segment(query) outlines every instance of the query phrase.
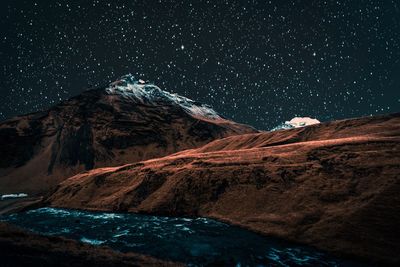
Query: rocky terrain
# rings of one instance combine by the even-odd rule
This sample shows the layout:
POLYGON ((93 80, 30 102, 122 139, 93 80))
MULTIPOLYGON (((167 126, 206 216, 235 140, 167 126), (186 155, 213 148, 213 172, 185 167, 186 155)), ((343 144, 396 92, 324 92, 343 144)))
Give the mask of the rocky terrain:
POLYGON ((48 237, 30 233, 4 223, 0 223, 0 250, 1 266, 5 267, 22 266, 39 266, 43 267, 58 266, 62 267, 79 266, 85 267, 96 266, 133 266, 180 266, 181 264, 177 263, 167 262, 155 259, 149 256, 140 255, 133 253, 120 253, 112 250, 106 247, 93 246, 75 241, 59 237, 48 237))
POLYGON ((87 91, 48 110, 14 118, 0 123, 0 195, 13 193, 42 194, 66 178, 83 171, 106 166, 115 166, 163 156, 189 148, 198 147, 216 139, 232 135, 255 132, 253 128, 230 121, 225 119, 208 106, 162 90, 155 85, 136 80, 129 74, 106 87, 87 91))
POLYGON ((318 124, 302 128, 271 132, 244 134, 214 141, 200 148, 188 150, 161 158, 110 168, 100 168, 79 174, 61 183, 45 203, 50 206, 95 210, 123 211, 159 214, 174 216, 205 216, 220 219, 261 233, 312 245, 341 255, 358 257, 369 261, 395 265, 400 263, 400 194, 400 113, 318 124))

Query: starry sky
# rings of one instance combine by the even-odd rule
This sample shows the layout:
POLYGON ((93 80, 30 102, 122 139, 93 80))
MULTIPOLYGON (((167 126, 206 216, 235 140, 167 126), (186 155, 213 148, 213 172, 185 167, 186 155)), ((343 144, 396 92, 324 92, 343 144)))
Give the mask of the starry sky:
POLYGON ((260 129, 269 129, 295 116, 311 116, 323 121, 400 111, 400 2, 396 0, 360 0, 318 1, 314 0, 272 1, 140 1, 92 0, 67 1, 55 0, 1 0, 0 7, 0 93, 0 121, 17 115, 44 109, 80 93, 88 88, 106 85, 124 74, 131 73, 137 77, 152 81, 163 89, 208 104, 225 116, 239 122, 250 124, 260 129))

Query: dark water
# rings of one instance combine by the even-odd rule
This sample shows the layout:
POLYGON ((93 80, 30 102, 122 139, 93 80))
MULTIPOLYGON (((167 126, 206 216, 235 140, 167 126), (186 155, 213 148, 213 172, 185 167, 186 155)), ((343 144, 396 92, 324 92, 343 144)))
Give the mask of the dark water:
POLYGON ((355 263, 335 258, 312 248, 282 241, 277 239, 264 237, 246 230, 213 220, 202 218, 176 218, 130 214, 102 213, 50 208, 43 208, 22 213, 0 217, 0 219, 39 233, 50 235, 59 235, 97 245, 106 245, 117 250, 125 252, 131 251, 155 256, 160 258, 183 262, 193 266, 215 265, 222 266, 362 266, 355 263))

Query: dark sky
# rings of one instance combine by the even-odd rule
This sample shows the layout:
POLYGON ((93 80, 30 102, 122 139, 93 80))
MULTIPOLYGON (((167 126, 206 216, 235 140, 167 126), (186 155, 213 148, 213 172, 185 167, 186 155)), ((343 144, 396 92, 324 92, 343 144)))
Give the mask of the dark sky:
POLYGON ((368 0, 316 1, 311 0, 277 1, 105 1, 83 0, 78 1, 0 0, 0 58, 1 62, 0 83, 0 121, 15 115, 41 110, 79 93, 89 87, 104 85, 127 73, 152 81, 163 89, 209 104, 222 114, 237 121, 250 124, 261 129, 268 129, 295 116, 312 116, 322 121, 373 114, 400 112, 400 2, 396 0, 368 0))

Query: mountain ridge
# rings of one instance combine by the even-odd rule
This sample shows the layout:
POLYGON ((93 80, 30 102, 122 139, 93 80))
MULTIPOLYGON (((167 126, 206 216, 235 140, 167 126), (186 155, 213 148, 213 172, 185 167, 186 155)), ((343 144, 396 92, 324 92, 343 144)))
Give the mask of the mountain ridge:
MULTIPOLYGON (((36 193, 45 191, 59 183, 63 179, 82 171, 98 167, 120 165, 129 162, 134 162, 165 155, 189 148, 196 147, 215 139, 231 135, 257 131, 254 128, 228 120, 216 115, 216 112, 202 104, 182 97, 177 99, 185 99, 185 108, 182 104, 164 97, 159 101, 143 102, 131 97, 124 97, 124 95, 107 92, 110 87, 101 87, 86 91, 44 111, 18 116, 0 123, 0 153, 3 157, 0 166, 0 193, 4 194, 13 193, 36 193), (186 108, 190 103, 195 111, 199 110, 205 112, 199 114, 195 114, 186 108)), ((153 89, 162 90, 153 85, 145 84, 153 89)), ((165 91, 166 96, 171 95, 165 91)))

